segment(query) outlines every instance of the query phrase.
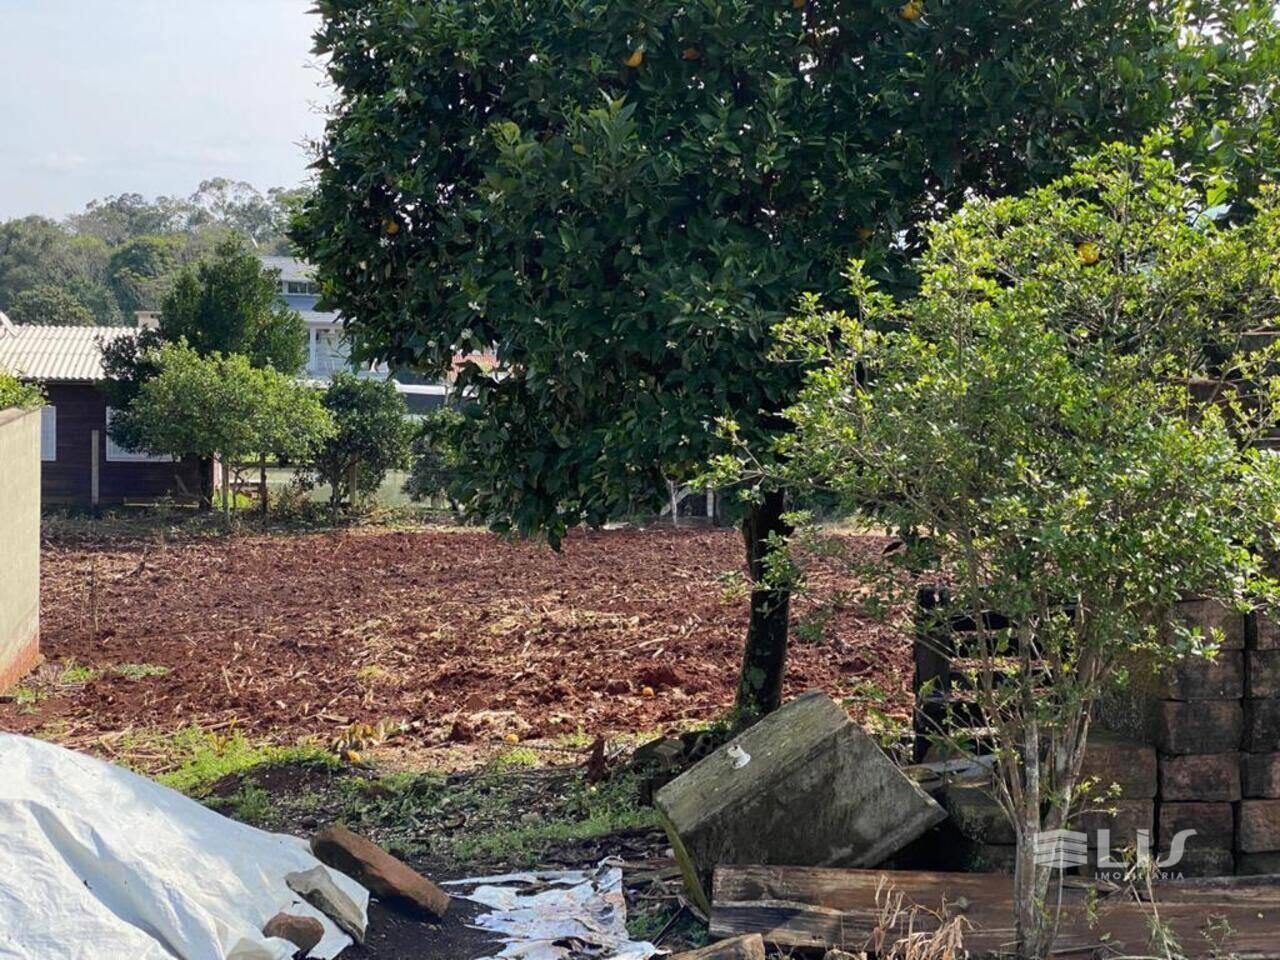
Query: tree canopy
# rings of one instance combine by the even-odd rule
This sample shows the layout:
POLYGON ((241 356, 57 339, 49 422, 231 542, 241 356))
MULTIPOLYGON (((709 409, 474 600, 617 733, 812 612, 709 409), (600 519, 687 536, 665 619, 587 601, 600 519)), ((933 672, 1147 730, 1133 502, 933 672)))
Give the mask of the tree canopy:
POLYGON ((236 238, 221 241, 209 257, 183 269, 163 303, 159 326, 162 337, 170 343, 184 341, 198 354, 244 354, 254 366, 269 366, 291 375, 303 368, 307 358, 306 330, 299 313, 278 301, 274 274, 264 269, 259 258, 236 238))
POLYGON ((344 501, 355 504, 358 498, 376 491, 389 470, 405 466, 412 434, 404 399, 392 381, 359 377, 347 371, 335 375, 323 396, 322 403, 333 419, 335 428, 332 434, 316 452, 306 470, 331 488, 331 507, 335 508, 344 501))
POLYGON ((222 462, 222 497, 224 513, 229 511, 229 473, 232 466, 266 455, 276 459, 305 460, 333 433, 332 419, 321 403, 318 392, 271 368, 254 367, 246 356, 213 354, 204 357, 185 344, 166 344, 149 358, 158 372, 141 384, 132 403, 112 419, 112 437, 129 448, 178 457, 192 455, 222 462))
MULTIPOLYGON (((711 423, 726 416, 766 451, 798 384, 796 369, 770 362, 771 330, 805 290, 841 301, 848 256, 892 289, 909 292, 926 222, 973 197, 1015 193, 1063 174, 1075 154, 1167 124, 1182 128, 1189 152, 1230 142, 1222 162, 1265 170, 1262 120, 1270 87, 1244 78, 1269 68, 1276 48, 1270 8, 1258 3, 1125 0, 1062 4, 719 0, 560 0, 441 2, 320 0, 316 50, 325 57, 338 97, 316 163, 318 179, 293 232, 319 274, 328 304, 344 313, 359 354, 439 377, 459 353, 494 348, 497 368, 465 367, 457 381, 469 425, 461 432, 465 504, 499 529, 543 533, 554 543, 574 523, 598 524, 663 495, 666 479, 693 475, 721 446, 711 423), (1225 69, 1219 58, 1235 51, 1247 66, 1225 69)), ((776 693, 786 626, 785 593, 755 593, 745 677, 776 693), (768 655, 753 661, 758 634, 768 655)), ((779 491, 762 490, 744 525, 754 572, 766 538, 787 532, 779 491)))

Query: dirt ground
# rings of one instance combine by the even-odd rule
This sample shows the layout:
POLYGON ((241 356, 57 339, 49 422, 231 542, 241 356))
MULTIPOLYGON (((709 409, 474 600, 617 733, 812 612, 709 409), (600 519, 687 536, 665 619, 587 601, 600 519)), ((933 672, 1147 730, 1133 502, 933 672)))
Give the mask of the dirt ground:
MULTIPOLYGON (((43 653, 49 662, 32 682, 39 695, 0 704, 0 729, 36 734, 111 755, 137 733, 192 725, 283 742, 314 736, 360 748, 444 749, 466 743, 561 742, 563 738, 645 732, 714 719, 730 705, 746 621, 745 596, 732 580, 741 570, 741 541, 733 530, 620 530, 572 535, 558 554, 539 544, 507 542, 480 531, 442 529, 404 532, 377 530, 166 541, 156 535, 105 538, 60 536, 46 540, 42 581, 43 653)), ((813 567, 814 595, 794 605, 799 632, 790 662, 788 692, 819 686, 847 698, 855 718, 872 708, 905 717, 910 699, 910 649, 902 633, 860 615, 845 593, 857 586, 819 563, 813 567)), ((882 539, 852 540, 856 550, 880 550, 882 539)))

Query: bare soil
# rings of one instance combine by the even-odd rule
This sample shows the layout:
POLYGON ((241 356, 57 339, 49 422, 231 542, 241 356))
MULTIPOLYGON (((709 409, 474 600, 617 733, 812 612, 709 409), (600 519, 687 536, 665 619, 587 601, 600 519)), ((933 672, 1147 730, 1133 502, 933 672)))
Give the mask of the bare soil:
MULTIPOLYGON (((37 702, 0 702, 0 729, 43 733, 62 742, 110 753, 122 732, 198 726, 284 742, 311 736, 338 739, 355 724, 381 725, 400 745, 436 749, 469 742, 553 741, 565 734, 603 735, 654 730, 714 719, 731 705, 746 621, 746 597, 731 581, 742 569, 740 538, 734 530, 623 530, 573 534, 559 554, 538 543, 507 542, 486 532, 442 529, 406 532, 374 530, 190 540, 61 538, 47 541, 43 554, 42 636, 47 694, 37 702)), ((910 643, 901 632, 859 614, 856 583, 822 560, 811 566, 814 592, 794 605, 797 624, 810 621, 793 646, 787 691, 819 687, 848 700, 855 718, 870 708, 905 717, 910 705, 910 643)), ((848 538, 853 551, 880 551, 883 538, 848 538)))

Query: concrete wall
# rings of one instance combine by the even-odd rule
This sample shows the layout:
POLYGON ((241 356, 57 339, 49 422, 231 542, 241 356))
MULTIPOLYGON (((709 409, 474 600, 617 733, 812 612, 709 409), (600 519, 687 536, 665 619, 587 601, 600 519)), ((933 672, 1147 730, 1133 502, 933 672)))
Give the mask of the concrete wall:
POLYGON ((38 658, 39 628, 40 496, 40 411, 0 410, 0 692, 10 686, 33 666, 38 658))

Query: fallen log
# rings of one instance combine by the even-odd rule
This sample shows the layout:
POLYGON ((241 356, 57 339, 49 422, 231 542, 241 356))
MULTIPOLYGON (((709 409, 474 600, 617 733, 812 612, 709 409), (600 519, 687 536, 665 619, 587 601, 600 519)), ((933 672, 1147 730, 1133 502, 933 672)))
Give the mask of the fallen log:
MULTIPOLYGON (((764 866, 720 866, 714 872, 711 936, 729 937, 758 932, 766 943, 784 947, 831 948, 860 952, 879 934, 892 944, 896 934, 935 930, 954 917, 963 917, 965 948, 975 955, 1010 951, 1014 940, 1011 877, 1004 875, 764 866), (898 903, 896 928, 885 930, 885 919, 898 903)), ((1153 885, 1154 903, 1161 923, 1177 940, 1188 960, 1228 956, 1244 960, 1280 960, 1280 877, 1233 877, 1163 882, 1153 885)), ((1086 957, 1101 953, 1139 955, 1151 953, 1153 902, 1140 902, 1130 890, 1064 876, 1056 957, 1086 957)))
POLYGON ((766 960, 764 942, 759 934, 749 934, 718 942, 697 950, 676 955, 670 960, 766 960))

